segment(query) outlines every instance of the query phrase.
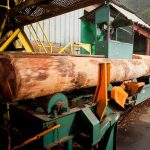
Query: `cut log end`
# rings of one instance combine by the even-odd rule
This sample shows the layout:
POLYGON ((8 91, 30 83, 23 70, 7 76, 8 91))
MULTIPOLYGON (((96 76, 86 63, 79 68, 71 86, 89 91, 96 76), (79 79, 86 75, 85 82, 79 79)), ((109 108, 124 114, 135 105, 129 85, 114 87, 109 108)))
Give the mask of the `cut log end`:
POLYGON ((14 69, 15 69, 11 63, 11 62, 9 59, 5 58, 0 58, 0 82, 1 94, 3 97, 5 99, 10 102, 14 99, 14 97, 16 94, 17 89, 17 85, 18 85, 16 81, 16 74, 14 69))

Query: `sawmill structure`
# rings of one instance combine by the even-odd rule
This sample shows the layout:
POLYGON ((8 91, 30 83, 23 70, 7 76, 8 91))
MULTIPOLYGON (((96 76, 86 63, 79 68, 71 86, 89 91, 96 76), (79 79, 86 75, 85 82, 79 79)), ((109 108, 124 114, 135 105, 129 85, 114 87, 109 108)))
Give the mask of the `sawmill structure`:
MULTIPOLYGON (((149 37, 150 26, 144 22, 134 14, 111 2, 103 0, 14 0, 9 1, 1 0, 0 5, 0 99, 0 150, 27 150, 34 149, 38 150, 61 149, 67 149, 69 150, 82 148, 92 150, 100 149, 109 150, 116 150, 116 140, 118 120, 123 117, 136 105, 150 98, 150 56, 137 55, 133 52, 140 52, 137 54, 150 54, 149 46, 145 51, 134 50, 136 43, 134 36, 134 30, 147 37, 148 44, 150 40, 149 37), (31 24, 49 18, 81 8, 100 3, 102 4, 91 12, 82 17, 81 43, 72 43, 67 45, 74 45, 81 49, 81 53, 77 55, 62 54, 66 48, 60 49, 59 54, 52 54, 51 42, 47 47, 51 50, 48 52, 36 34, 39 44, 43 46, 44 52, 40 53, 33 46, 24 31, 24 26, 28 25, 34 30, 31 24), (24 49, 17 47, 15 43, 19 39, 24 49)), ((43 32, 46 39, 47 35, 43 32)))

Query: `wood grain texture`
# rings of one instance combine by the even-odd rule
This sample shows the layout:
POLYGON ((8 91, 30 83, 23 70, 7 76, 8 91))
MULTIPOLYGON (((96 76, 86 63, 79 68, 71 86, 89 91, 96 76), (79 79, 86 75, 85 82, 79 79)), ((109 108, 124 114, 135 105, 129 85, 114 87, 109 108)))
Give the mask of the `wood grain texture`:
POLYGON ((94 57, 72 56, 58 56, 47 54, 40 54, 18 53, 1 53, 0 58, 0 80, 1 94, 5 97, 7 101, 13 101, 26 99, 49 95, 59 92, 65 92, 76 89, 92 87, 97 85, 98 73, 98 64, 104 62, 111 62, 111 82, 115 82, 127 80, 144 76, 150 76, 150 61, 137 59, 133 60, 114 60, 103 58, 94 57))

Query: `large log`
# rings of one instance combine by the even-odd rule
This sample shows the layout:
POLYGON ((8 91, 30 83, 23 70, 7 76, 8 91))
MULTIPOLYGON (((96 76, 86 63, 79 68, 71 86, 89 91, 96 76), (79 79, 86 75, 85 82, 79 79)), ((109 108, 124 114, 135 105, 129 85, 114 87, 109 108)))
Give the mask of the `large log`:
POLYGON ((111 82, 115 82, 127 80, 144 76, 150 76, 150 61, 144 60, 112 60, 104 58, 93 57, 73 56, 56 56, 48 54, 40 54, 18 53, 1 53, 0 58, 0 85, 1 89, 0 91, 7 100, 12 101, 20 100, 38 97, 53 94, 59 92, 65 92, 76 89, 83 88, 92 87, 97 85, 98 71, 98 64, 102 62, 111 62, 111 82))
POLYGON ((149 55, 145 55, 133 54, 133 58, 132 56, 133 59, 138 59, 149 60, 150 62, 150 56, 149 55))

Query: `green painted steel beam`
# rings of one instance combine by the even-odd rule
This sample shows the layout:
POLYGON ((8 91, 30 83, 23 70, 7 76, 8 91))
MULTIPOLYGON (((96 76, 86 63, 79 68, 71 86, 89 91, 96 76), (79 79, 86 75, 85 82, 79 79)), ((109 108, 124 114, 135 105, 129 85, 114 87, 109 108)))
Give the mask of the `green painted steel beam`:
POLYGON ((19 127, 19 128, 22 132, 25 131, 25 134, 32 134, 29 136, 32 136, 36 134, 35 132, 40 132, 44 130, 48 127, 56 124, 60 124, 61 126, 60 128, 49 133, 45 135, 44 136, 40 141, 42 142, 42 146, 47 149, 49 148, 56 143, 61 142, 68 142, 67 145, 68 149, 71 149, 72 145, 72 138, 76 135, 76 131, 73 125, 77 125, 81 132, 86 133, 89 135, 90 139, 89 143, 88 143, 91 148, 100 141, 103 136, 104 136, 108 129, 114 125, 119 117, 118 118, 118 113, 111 113, 114 111, 112 107, 109 108, 111 109, 107 111, 107 116, 104 120, 100 120, 97 116, 96 111, 96 105, 88 105, 84 108, 79 109, 79 108, 73 110, 75 111, 67 112, 54 118, 51 118, 47 116, 43 115, 39 115, 35 113, 25 111, 21 105, 21 107, 13 105, 11 105, 10 110, 12 125, 19 127), (20 120, 19 122, 16 120, 20 120), (25 121, 28 120, 28 122, 25 121))
POLYGON ((136 99, 136 105, 137 105, 142 102, 150 98, 150 84, 148 84, 144 86, 143 90, 139 93, 137 94, 136 99))

